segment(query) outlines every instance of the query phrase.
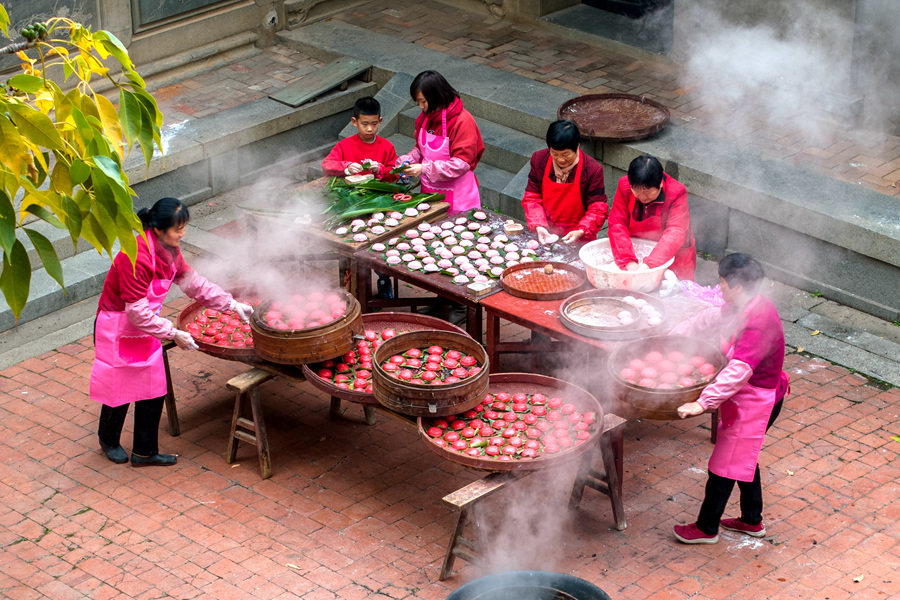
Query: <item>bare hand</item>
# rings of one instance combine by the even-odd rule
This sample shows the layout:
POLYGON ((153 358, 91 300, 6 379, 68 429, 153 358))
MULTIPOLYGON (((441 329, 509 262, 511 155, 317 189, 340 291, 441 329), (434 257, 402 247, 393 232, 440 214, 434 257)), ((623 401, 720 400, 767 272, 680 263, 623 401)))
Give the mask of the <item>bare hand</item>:
POLYGON ((704 407, 699 402, 690 402, 682 405, 677 408, 677 412, 680 418, 682 419, 693 416, 698 416, 704 413, 705 411, 704 407))
POLYGON ((630 261, 632 262, 627 263, 625 267, 626 272, 627 271, 634 271, 638 270, 640 264, 635 261, 630 261))
POLYGON ((649 266, 644 263, 640 263, 638 266, 637 270, 649 270, 649 266))
POLYGON ((576 229, 566 234, 562 239, 563 243, 567 244, 571 244, 578 241, 584 234, 584 231, 580 229, 576 229))
POLYGON ((380 172, 381 168, 381 166, 378 162, 374 161, 368 161, 367 164, 368 167, 371 172, 376 174, 380 172))
POLYGON ((404 170, 404 174, 411 177, 419 177, 421 174, 423 166, 422 164, 411 164, 404 170))
POLYGON ((349 164, 347 168, 347 172, 351 174, 356 174, 362 172, 363 168, 361 164, 353 162, 349 164))
POLYGON ((175 332, 173 340, 179 348, 186 350, 195 350, 199 348, 191 335, 185 331, 179 330, 175 332))
POLYGON ((541 226, 535 227, 535 232, 538 237, 538 242, 542 245, 546 245, 547 241, 551 234, 545 227, 541 226))

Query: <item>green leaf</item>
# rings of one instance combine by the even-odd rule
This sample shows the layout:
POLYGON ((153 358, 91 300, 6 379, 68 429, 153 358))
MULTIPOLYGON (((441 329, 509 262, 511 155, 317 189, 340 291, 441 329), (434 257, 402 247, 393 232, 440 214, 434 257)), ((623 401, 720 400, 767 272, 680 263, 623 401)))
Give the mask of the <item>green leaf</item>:
POLYGON ((116 220, 117 232, 121 248, 131 259, 133 263, 137 255, 137 242, 135 237, 135 233, 132 228, 132 225, 124 214, 120 211, 117 215, 116 220))
POLYGON ((91 243, 96 248, 106 250, 108 254, 112 257, 112 245, 105 229, 99 222, 97 218, 93 213, 89 213, 83 222, 86 227, 83 227, 82 236, 91 243))
POLYGON ((151 116, 146 107, 142 103, 141 108, 141 128, 139 136, 139 142, 145 158, 146 163, 149 167, 153 154, 153 144, 154 138, 153 129, 154 125, 151 116))
POLYGON ((72 164, 69 170, 73 187, 74 186, 79 185, 85 182, 89 177, 91 173, 91 168, 85 163, 79 159, 75 159, 72 164))
POLYGON ((4 255, 2 269, 0 273, 0 288, 17 321, 25 305, 30 291, 31 267, 27 252, 21 241, 16 240, 11 252, 4 255))
POLYGON ((159 126, 161 126, 163 121, 163 114, 159 111, 157 103, 154 97, 143 89, 141 89, 134 92, 138 100, 147 110, 149 114, 154 115, 152 122, 156 125, 157 131, 159 126))
POLYGON ((126 139, 130 147, 133 146, 141 130, 141 105, 134 93, 127 90, 121 89, 119 96, 119 119, 126 139))
POLYGON ((123 68, 132 68, 132 62, 125 48, 115 35, 105 30, 100 30, 93 35, 94 41, 99 42, 103 49, 114 57, 118 62, 122 64, 123 68))
POLYGON ((19 74, 9 78, 8 85, 23 92, 31 94, 35 93, 43 87, 44 79, 38 76, 23 74, 19 74))
POLYGON ((6 255, 11 254, 13 246, 16 240, 16 236, 15 231, 17 222, 15 209, 9 197, 4 190, 0 190, 0 246, 6 255))
POLYGON ((890 437, 890 439, 896 442, 900 443, 900 435, 895 435, 890 437))
POLYGON ((95 156, 93 159, 95 164, 111 181, 113 183, 124 189, 127 188, 127 184, 123 179, 123 174, 117 163, 107 156, 95 156))
POLYGON ((30 204, 25 209, 25 211, 36 216, 41 219, 59 229, 67 229, 58 218, 53 213, 42 206, 37 204, 30 204))
POLYGON ((49 150, 62 150, 65 145, 52 120, 41 112, 23 105, 13 104, 8 104, 9 114, 21 134, 32 142, 49 150))
POLYGON ((69 166, 62 160, 57 160, 51 173, 51 185, 53 189, 60 193, 66 194, 70 194, 73 186, 71 178, 69 166))
POLYGON ((80 209, 75 200, 68 196, 63 196, 62 205, 65 216, 65 224, 76 247, 82 228, 82 217, 80 209))
POLYGON ((34 246, 44 266, 46 272, 65 290, 62 267, 56 252, 52 244, 45 236, 38 232, 27 228, 23 228, 25 232, 34 246))

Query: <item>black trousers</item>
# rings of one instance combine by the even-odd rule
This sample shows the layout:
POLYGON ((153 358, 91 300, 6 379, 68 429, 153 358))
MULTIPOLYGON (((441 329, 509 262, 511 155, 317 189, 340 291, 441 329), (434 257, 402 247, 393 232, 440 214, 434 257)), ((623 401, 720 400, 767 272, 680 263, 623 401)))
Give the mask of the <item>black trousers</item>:
MULTIPOLYGON (((736 480, 722 477, 709 470, 704 499, 697 520, 697 528, 707 535, 714 535, 718 533, 719 525, 725 510, 736 480)), ((763 502, 759 467, 757 463, 753 481, 749 482, 737 481, 740 492, 740 507, 741 515, 740 520, 749 525, 756 525, 762 522, 762 516, 763 502)), ((782 401, 778 401, 774 406, 767 425, 766 430, 773 424, 780 413, 782 406, 782 401)))
MULTIPOLYGON (((134 435, 132 452, 139 455, 146 456, 154 455, 159 452, 158 443, 158 432, 165 396, 157 398, 134 402, 134 435)), ((106 445, 115 447, 120 445, 120 437, 128 411, 129 403, 116 407, 102 405, 100 414, 98 432, 99 439, 106 445)))

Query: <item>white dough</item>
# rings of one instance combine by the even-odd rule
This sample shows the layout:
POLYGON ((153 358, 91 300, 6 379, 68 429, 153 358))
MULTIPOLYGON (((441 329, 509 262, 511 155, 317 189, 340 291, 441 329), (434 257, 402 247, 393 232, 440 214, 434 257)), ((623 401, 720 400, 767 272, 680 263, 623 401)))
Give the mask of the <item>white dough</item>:
POLYGON ((381 252, 385 251, 386 247, 383 243, 376 243, 370 248, 374 251, 377 252, 381 252))
POLYGON ((477 219, 478 220, 484 220, 488 217, 487 216, 484 212, 478 211, 472 214, 473 218, 477 219))
POLYGON ((385 225, 385 226, 392 227, 396 227, 399 223, 400 222, 396 219, 392 218, 388 218, 384 221, 385 225))
POLYGON ((335 230, 335 234, 338 235, 344 235, 348 233, 348 228, 346 227, 340 227, 335 230))
POLYGON ((364 234, 360 233, 353 236, 353 240, 356 242, 364 242, 368 240, 368 237, 364 234))
POLYGON ((377 225, 376 225, 371 228, 372 233, 376 235, 380 235, 384 233, 386 230, 383 226, 377 225))

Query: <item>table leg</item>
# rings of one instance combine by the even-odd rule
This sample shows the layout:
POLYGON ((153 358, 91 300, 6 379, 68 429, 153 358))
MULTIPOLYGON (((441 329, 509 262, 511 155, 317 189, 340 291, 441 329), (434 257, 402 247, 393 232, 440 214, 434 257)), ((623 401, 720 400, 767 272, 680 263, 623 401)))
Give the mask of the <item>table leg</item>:
POLYGON ((371 294, 371 276, 368 269, 361 264, 360 261, 354 261, 355 263, 357 292, 356 296, 361 306, 362 313, 371 313, 369 305, 371 294))
POLYGON ((341 399, 337 397, 332 396, 330 400, 330 414, 333 416, 340 416, 341 399))
POLYGON ((483 326, 482 322, 483 316, 483 312, 480 305, 476 305, 475 307, 467 307, 467 331, 472 338, 476 340, 480 345, 483 341, 483 326))
POLYGON ((167 393, 165 397, 165 405, 169 427, 170 435, 175 436, 180 436, 180 425, 178 417, 176 403, 170 370, 168 355, 168 350, 174 346, 174 342, 170 345, 163 345, 163 352, 164 366, 167 385, 167 393))
POLYGON ((374 406, 363 406, 365 418, 367 425, 372 426, 376 425, 376 414, 374 406))
POLYGON ((489 363, 491 371, 499 372, 499 354, 498 347, 500 335, 500 319, 489 311, 486 311, 487 317, 487 350, 489 363))
POLYGON ((711 413, 711 438, 711 443, 715 444, 717 440, 717 428, 719 417, 719 413, 718 408, 711 413))

